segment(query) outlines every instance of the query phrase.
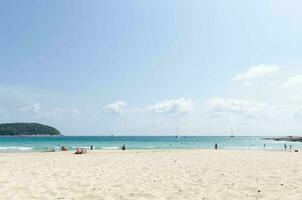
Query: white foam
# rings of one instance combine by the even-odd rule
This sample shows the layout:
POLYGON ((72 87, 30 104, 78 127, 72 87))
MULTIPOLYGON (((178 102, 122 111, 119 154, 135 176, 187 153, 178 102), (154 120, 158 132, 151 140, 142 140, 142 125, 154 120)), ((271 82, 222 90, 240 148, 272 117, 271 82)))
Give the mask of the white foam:
POLYGON ((4 150, 2 151, 7 150, 17 150, 22 151, 31 150, 34 148, 30 147, 24 147, 12 146, 8 146, 6 147, 0 147, 0 150, 4 150))
POLYGON ((121 147, 101 147, 101 149, 114 150, 121 149, 121 147))
POLYGON ((275 149, 272 147, 250 147, 236 146, 231 146, 229 147, 222 147, 225 149, 275 149))
POLYGON ((90 147, 84 146, 79 146, 75 147, 71 147, 74 149, 80 148, 81 149, 90 149, 90 147))

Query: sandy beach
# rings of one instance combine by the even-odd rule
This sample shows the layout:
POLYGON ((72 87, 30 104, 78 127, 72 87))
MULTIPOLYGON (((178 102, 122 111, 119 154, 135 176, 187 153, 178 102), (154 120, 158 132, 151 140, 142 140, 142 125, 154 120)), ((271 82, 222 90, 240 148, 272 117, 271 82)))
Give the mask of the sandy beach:
POLYGON ((164 199, 187 199, 210 200, 219 199, 223 200, 230 199, 265 199, 269 200, 302 199, 302 153, 280 151, 224 150, 174 150, 132 151, 91 151, 83 155, 75 155, 70 152, 40 153, 0 153, 0 189, 1 199, 99 199, 164 199))

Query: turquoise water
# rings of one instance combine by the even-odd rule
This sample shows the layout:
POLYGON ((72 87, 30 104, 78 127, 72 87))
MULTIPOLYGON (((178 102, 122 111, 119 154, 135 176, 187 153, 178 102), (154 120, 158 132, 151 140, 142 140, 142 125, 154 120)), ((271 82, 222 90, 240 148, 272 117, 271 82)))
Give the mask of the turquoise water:
MULTIPOLYGON (((263 140, 262 137, 235 137, 211 136, 189 137, 154 137, 131 136, 117 137, 93 136, 66 136, 62 137, 0 137, 0 151, 42 151, 49 148, 54 149, 59 149, 59 146, 63 145, 71 149, 78 148, 76 147, 89 148, 92 144, 95 149, 119 149, 124 143, 128 149, 180 149, 201 148, 205 148, 209 149, 214 148, 215 143, 217 143, 219 148, 224 149, 259 149, 278 150, 284 148, 284 142, 279 142, 271 140, 263 140)), ((302 143, 291 143, 287 142, 287 145, 292 144, 294 148, 302 148, 302 143)))

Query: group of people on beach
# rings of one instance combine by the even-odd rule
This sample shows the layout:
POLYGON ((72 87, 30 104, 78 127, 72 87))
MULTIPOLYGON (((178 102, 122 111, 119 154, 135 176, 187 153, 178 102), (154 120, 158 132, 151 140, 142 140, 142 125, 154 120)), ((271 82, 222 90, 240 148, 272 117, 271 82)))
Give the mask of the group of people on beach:
MULTIPOLYGON (((219 149, 218 148, 218 144, 216 142, 214 146, 215 150, 219 149)), ((287 145, 288 144, 284 143, 284 149, 287 150, 287 145)), ((290 143, 289 148, 289 150, 292 151, 292 146, 290 143)), ((264 142, 263 147, 266 147, 266 145, 264 142)), ((299 150, 294 150, 297 151, 299 150)))
MULTIPOLYGON (((85 149, 77 147, 75 153, 76 154, 83 154, 87 153, 87 149, 85 149)), ((58 145, 58 146, 61 152, 62 151, 68 151, 68 148, 65 146, 58 145)), ((122 150, 126 150, 126 145, 124 144, 119 148, 122 150)), ((45 151, 47 152, 55 152, 55 150, 53 149, 47 148, 49 149, 45 151)), ((94 147, 92 144, 90 147, 90 150, 93 150, 94 148, 94 147)))
MULTIPOLYGON (((287 150, 287 145, 288 144, 284 143, 284 149, 287 150)), ((290 143, 289 148, 290 152, 292 149, 292 145, 290 143)))
MULTIPOLYGON (((87 153, 87 150, 82 148, 78 148, 80 147, 76 148, 75 154, 83 154, 87 153)), ((68 151, 68 148, 64 146, 60 146, 59 144, 59 149, 62 151, 68 151)), ((126 145, 124 144, 119 148, 122 150, 126 150, 126 145)), ((219 144, 215 143, 214 148, 216 150, 218 149, 218 145, 219 144)), ((288 144, 284 143, 284 150, 287 150, 287 145, 288 144)), ((56 150, 50 149, 46 150, 49 152, 53 152, 56 150)), ((289 146, 289 150, 292 151, 292 146, 291 143, 289 146)), ((94 147, 92 144, 90 147, 90 150, 93 150, 94 148, 94 147)), ((266 145, 264 142, 263 147, 266 147, 266 145)))
MULTIPOLYGON (((284 143, 284 149, 286 152, 287 148, 287 143, 284 143)), ((289 144, 289 150, 292 151, 292 146, 293 148, 292 144, 289 144)), ((266 145, 264 142, 263 147, 266 147, 266 145)), ((295 152, 298 152, 298 150, 295 150, 295 152)))

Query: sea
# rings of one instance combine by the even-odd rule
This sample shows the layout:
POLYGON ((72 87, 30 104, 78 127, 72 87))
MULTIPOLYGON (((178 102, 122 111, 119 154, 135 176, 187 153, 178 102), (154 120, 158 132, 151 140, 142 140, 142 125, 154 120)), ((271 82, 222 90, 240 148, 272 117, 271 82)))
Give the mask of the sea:
POLYGON ((172 136, 64 136, 60 137, 0 137, 0 152, 18 152, 22 151, 26 152, 52 150, 59 150, 60 146, 64 146, 70 149, 80 148, 89 149, 92 145, 94 149, 107 150, 120 150, 125 143, 126 149, 150 149, 148 150, 157 149, 213 149, 217 143, 219 149, 243 149, 276 150, 280 150, 284 149, 284 145, 286 142, 288 149, 290 145, 296 149, 302 148, 302 143, 298 142, 289 142, 269 140, 264 140, 265 137, 239 136, 232 137, 228 136, 182 136, 178 137, 172 136))

